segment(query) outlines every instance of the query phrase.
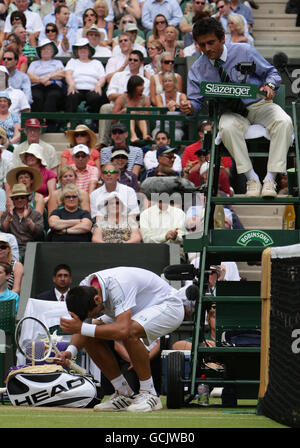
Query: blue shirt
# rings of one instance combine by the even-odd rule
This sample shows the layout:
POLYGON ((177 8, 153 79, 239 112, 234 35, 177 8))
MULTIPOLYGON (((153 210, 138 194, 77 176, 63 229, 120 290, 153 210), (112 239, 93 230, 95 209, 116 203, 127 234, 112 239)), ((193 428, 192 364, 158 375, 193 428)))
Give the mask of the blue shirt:
MULTIPOLYGON (((273 83, 276 87, 276 91, 280 88, 281 78, 275 67, 273 66, 260 55, 255 48, 247 44, 240 43, 224 46, 224 50, 221 59, 225 62, 222 66, 227 72, 233 82, 241 83, 240 73, 235 70, 235 65, 241 62, 255 62, 256 66, 256 73, 253 75, 248 75, 246 80, 247 84, 256 84, 259 88, 263 86, 268 82, 273 83)), ((212 61, 206 56, 203 53, 194 63, 188 73, 187 92, 187 98, 191 101, 194 108, 194 116, 195 118, 202 108, 204 97, 200 95, 200 85, 202 81, 221 82, 218 70, 214 65, 214 61, 212 61)), ((256 101, 256 99, 241 99, 246 104, 250 104, 256 101)), ((226 104, 226 99, 218 98, 218 102, 226 104)))
POLYGON ((233 9, 231 6, 232 11, 243 16, 246 20, 248 24, 253 25, 254 23, 254 21, 251 9, 247 6, 242 3, 239 3, 236 9, 233 9))
POLYGON ((142 15, 142 25, 148 30, 152 30, 154 25, 154 20, 157 15, 161 14, 167 18, 169 26, 170 25, 178 26, 183 15, 181 8, 177 0, 162 0, 160 3, 156 0, 148 0, 143 4, 142 15))
POLYGON ((8 289, 8 288, 1 294, 0 295, 0 300, 11 300, 15 299, 16 301, 16 313, 18 309, 19 299, 19 295, 11 290, 8 289))
MULTIPOLYGON (((72 28, 76 32, 79 26, 79 21, 77 17, 74 13, 71 12, 66 26, 72 28)), ((48 23, 52 23, 56 24, 56 17, 54 12, 54 8, 53 7, 53 11, 45 16, 43 20, 43 24, 45 28, 48 23)))
POLYGON ((9 76, 8 81, 9 86, 15 89, 19 89, 23 91, 29 103, 31 104, 33 100, 32 101, 31 83, 28 75, 16 69, 13 73, 9 76))

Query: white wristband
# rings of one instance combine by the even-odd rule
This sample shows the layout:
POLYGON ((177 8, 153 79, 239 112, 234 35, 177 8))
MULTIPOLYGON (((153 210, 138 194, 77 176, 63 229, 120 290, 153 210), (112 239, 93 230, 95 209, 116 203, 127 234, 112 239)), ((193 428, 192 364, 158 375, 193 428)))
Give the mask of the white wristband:
POLYGON ((78 351, 77 347, 73 345, 69 345, 66 350, 67 351, 71 353, 71 359, 72 359, 77 356, 78 351))
POLYGON ((85 336, 91 337, 95 337, 96 325, 92 324, 90 324, 83 322, 82 325, 81 330, 81 334, 85 336))

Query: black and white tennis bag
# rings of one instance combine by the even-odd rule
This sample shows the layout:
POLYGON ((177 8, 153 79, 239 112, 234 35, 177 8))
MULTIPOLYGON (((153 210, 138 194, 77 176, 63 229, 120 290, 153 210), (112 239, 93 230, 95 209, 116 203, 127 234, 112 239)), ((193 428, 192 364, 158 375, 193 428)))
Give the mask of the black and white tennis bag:
POLYGON ((39 406, 81 408, 90 407, 95 404, 97 392, 95 384, 91 378, 67 373, 66 371, 61 371, 40 373, 30 372, 25 369, 16 372, 8 378, 7 385, 7 394, 12 404, 16 406, 39 406))

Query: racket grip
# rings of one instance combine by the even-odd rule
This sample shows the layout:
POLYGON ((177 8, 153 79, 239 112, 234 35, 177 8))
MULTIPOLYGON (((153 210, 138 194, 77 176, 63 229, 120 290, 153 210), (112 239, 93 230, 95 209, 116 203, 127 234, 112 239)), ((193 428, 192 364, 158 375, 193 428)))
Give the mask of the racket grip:
POLYGON ((72 361, 71 360, 68 367, 72 370, 73 370, 79 374, 83 376, 87 375, 86 374, 86 370, 78 365, 78 364, 72 361))

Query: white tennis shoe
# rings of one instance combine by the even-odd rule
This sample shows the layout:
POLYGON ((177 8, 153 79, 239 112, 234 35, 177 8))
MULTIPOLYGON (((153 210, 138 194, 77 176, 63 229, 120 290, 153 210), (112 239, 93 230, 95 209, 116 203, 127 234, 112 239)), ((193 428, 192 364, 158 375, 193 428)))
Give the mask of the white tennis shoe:
POLYGON ((159 410, 163 408, 160 398, 148 392, 142 392, 135 396, 133 401, 131 405, 127 407, 126 411, 131 412, 142 413, 159 410))
POLYGON ((133 403, 134 399, 120 394, 116 391, 109 399, 104 402, 93 407, 94 411, 99 412, 115 412, 126 411, 129 406, 133 403))

